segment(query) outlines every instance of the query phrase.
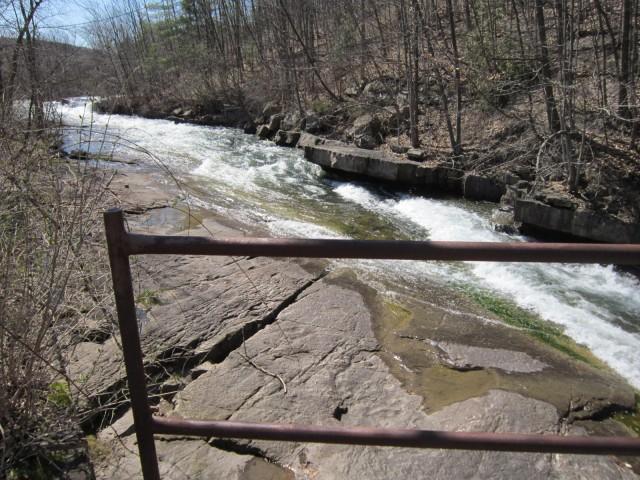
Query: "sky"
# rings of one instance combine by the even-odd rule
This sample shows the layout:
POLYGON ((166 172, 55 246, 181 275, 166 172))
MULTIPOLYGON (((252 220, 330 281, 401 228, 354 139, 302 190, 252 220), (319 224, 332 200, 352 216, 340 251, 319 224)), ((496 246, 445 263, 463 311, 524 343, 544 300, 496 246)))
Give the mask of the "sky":
MULTIPOLYGON (((87 22, 91 22, 91 17, 87 10, 82 4, 87 4, 86 0, 82 1, 76 0, 50 0, 43 5, 43 10, 40 17, 40 25, 44 34, 45 30, 48 37, 53 36, 58 40, 82 46, 87 46, 87 40, 84 30, 87 26, 87 22)), ((101 0, 94 0, 94 3, 101 3, 101 0)))
MULTIPOLYGON (((109 4, 113 0, 46 0, 40 7, 36 16, 36 24, 42 38, 64 42, 82 46, 89 46, 86 29, 91 26, 92 17, 88 9, 96 10, 109 4)), ((0 36, 13 37, 17 35, 16 26, 16 14, 17 2, 5 1, 0 0, 0 36)), ((20 16, 19 10, 17 15, 20 16)))
MULTIPOLYGON (((80 46, 91 46, 87 31, 95 20, 90 11, 97 11, 104 15, 108 15, 109 7, 114 0, 46 0, 38 10, 37 19, 38 28, 42 37, 51 40, 69 43, 80 46)), ((16 35, 11 2, 0 1, 0 5, 9 6, 0 10, 0 36, 12 36, 16 35)))

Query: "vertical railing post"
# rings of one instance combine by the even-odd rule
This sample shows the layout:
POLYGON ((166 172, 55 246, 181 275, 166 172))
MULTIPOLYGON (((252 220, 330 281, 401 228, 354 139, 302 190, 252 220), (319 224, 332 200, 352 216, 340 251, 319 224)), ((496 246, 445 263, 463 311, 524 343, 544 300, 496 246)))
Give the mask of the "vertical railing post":
POLYGON ((159 480, 160 476, 152 428, 151 412, 148 400, 140 339, 136 314, 132 280, 129 260, 128 235, 125 229, 123 213, 117 209, 112 209, 104 213, 107 242, 117 310, 120 333, 127 378, 131 399, 131 405, 142 468, 144 480, 159 480))

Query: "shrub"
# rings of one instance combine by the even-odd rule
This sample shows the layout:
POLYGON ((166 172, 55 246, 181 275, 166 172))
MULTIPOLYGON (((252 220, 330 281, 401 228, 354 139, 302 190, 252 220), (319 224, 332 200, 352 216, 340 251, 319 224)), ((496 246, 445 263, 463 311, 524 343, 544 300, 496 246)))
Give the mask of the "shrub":
POLYGON ((84 440, 76 417, 77 393, 66 374, 65 352, 75 340, 75 334, 84 320, 83 312, 94 309, 104 299, 103 284, 95 279, 104 277, 105 260, 100 257, 102 236, 94 233, 102 228, 97 211, 102 210, 103 174, 89 161, 64 159, 48 148, 59 137, 56 130, 34 135, 15 128, 0 135, 0 227, 0 378, 0 471, 9 478, 58 478, 66 465, 84 449, 84 440))

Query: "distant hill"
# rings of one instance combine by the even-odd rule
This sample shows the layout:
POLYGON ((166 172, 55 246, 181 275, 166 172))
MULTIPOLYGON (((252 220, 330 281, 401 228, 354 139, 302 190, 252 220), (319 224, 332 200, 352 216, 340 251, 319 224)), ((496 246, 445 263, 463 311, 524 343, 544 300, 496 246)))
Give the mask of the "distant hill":
MULTIPOLYGON (((41 40, 36 43, 36 57, 38 65, 38 71, 45 97, 49 99, 93 94, 98 95, 109 93, 110 89, 106 79, 113 79, 114 75, 108 57, 102 51, 63 43, 41 40)), ((7 82, 7 73, 15 46, 15 39, 0 37, 0 68, 2 68, 2 78, 7 82)), ((24 72, 24 55, 20 55, 17 83, 18 92, 25 91, 27 87, 24 72)))

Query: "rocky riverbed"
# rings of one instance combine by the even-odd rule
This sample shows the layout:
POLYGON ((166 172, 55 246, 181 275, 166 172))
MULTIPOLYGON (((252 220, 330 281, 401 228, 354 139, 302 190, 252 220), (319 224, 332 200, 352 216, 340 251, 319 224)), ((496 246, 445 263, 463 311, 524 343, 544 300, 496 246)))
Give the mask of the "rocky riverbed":
MULTIPOLYGON (((430 428, 447 430, 579 434, 634 434, 613 418, 615 412, 635 407, 634 389, 575 343, 541 342, 527 328, 511 325, 489 308, 470 300, 469 294, 425 283, 418 288, 400 283, 389 285, 347 267, 321 262, 249 258, 149 256, 136 259, 134 271, 143 347, 153 401, 160 415, 196 418, 330 425, 359 425, 430 428)), ((348 478, 590 478, 617 479, 636 478, 634 460, 610 457, 446 451, 167 437, 156 439, 163 478, 313 479, 348 478)), ((140 472, 130 411, 126 407, 125 378, 117 332, 78 344, 71 356, 71 373, 92 396, 90 423, 100 428, 91 443, 98 478, 137 478, 140 472)), ((156 171, 125 168, 114 179, 110 188, 127 214, 129 228, 137 232, 225 236, 267 234, 256 227, 238 223, 203 209, 186 212, 180 190, 156 171)))

